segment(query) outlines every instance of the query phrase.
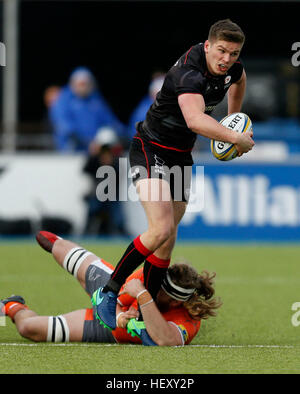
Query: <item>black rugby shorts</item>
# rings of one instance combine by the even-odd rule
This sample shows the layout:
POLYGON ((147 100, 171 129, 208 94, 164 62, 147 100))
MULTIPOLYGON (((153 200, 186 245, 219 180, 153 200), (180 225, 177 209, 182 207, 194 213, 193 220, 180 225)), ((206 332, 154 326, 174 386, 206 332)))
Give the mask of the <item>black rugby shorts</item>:
POLYGON ((192 168, 193 162, 191 152, 183 152, 176 150, 173 148, 162 147, 152 143, 144 141, 138 134, 133 139, 130 147, 129 158, 131 169, 131 175, 134 185, 139 179, 156 178, 163 179, 169 182, 172 199, 175 201, 183 201, 187 202, 189 198, 191 183, 192 168))

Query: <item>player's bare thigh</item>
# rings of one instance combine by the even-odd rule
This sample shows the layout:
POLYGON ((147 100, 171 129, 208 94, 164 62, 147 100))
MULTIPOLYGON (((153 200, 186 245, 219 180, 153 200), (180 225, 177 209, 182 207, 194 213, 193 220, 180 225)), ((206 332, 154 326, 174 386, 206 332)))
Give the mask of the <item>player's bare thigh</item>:
POLYGON ((143 179, 137 182, 137 190, 139 194, 139 197, 145 211, 149 224, 153 226, 157 224, 157 221, 169 221, 176 226, 180 221, 186 211, 187 202, 183 201, 173 201, 171 194, 170 187, 167 181, 159 179, 143 179))
POLYGON ((81 342, 83 337, 84 324, 85 320, 86 309, 83 309, 75 311, 63 315, 65 318, 67 322, 69 329, 70 334, 69 341, 72 342, 81 342))
POLYGON ((146 179, 142 179, 137 182, 137 193, 138 191, 140 201, 144 209, 148 223, 148 230, 141 235, 141 240, 146 247, 151 250, 157 249, 171 234, 174 228, 174 221, 173 202, 169 184, 165 180, 153 178, 148 178, 146 179))

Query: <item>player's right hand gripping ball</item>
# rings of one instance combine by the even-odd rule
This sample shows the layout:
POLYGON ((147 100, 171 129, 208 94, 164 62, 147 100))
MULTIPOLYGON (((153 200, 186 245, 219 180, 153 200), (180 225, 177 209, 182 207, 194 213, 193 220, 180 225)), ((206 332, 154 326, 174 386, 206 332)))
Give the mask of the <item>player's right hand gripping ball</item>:
MULTIPOLYGON (((242 134, 247 131, 252 129, 252 123, 248 115, 241 113, 233 113, 223 118, 220 122, 223 126, 242 134)), ((228 161, 233 159, 237 157, 238 153, 236 149, 234 144, 226 142, 211 140, 211 151, 214 157, 222 161, 228 161)))

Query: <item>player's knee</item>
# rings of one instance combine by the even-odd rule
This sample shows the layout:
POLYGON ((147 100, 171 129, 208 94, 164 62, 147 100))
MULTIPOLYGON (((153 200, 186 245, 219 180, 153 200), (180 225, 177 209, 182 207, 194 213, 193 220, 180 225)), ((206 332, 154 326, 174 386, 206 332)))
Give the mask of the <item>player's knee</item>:
POLYGON ((25 319, 25 320, 20 323, 19 322, 18 329, 19 333, 22 337, 36 341, 40 341, 43 339, 40 334, 39 330, 37 328, 36 324, 30 319, 25 319))
POLYGON ((171 222, 167 222, 165 223, 157 223, 157 224, 153 229, 154 236, 157 241, 158 244, 161 245, 169 239, 174 233, 175 227, 173 223, 171 222))

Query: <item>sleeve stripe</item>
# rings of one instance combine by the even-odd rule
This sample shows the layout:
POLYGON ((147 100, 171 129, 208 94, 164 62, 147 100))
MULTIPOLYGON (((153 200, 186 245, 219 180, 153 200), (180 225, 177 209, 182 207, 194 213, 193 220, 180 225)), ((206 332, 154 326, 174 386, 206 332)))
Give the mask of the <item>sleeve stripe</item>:
POLYGON ((175 325, 179 332, 181 336, 182 341, 182 345, 186 344, 185 343, 183 335, 181 330, 177 324, 171 321, 168 321, 168 323, 175 325))
POLYGON ((193 45, 188 51, 186 54, 184 64, 186 64, 187 60, 187 58, 189 54, 193 47, 193 45))
POLYGON ((121 302, 119 298, 118 297, 117 301, 119 305, 123 307, 124 306, 122 302, 121 302))

